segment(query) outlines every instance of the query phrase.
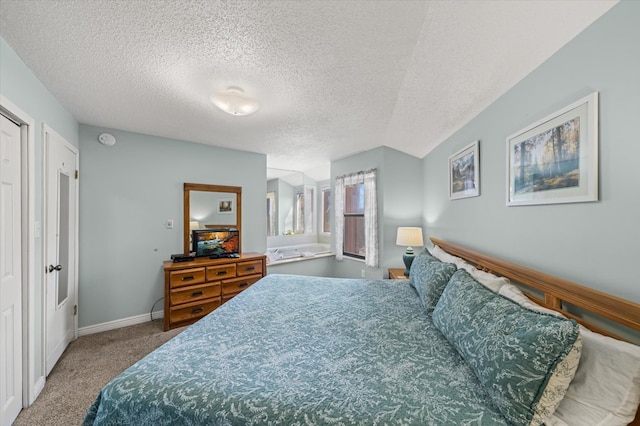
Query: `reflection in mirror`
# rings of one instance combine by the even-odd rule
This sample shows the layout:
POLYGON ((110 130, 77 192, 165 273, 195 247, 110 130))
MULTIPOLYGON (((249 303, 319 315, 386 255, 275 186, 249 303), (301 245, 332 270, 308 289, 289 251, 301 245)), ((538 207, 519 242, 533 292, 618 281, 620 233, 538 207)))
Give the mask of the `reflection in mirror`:
POLYGON ((267 236, 287 235, 291 235, 304 232, 304 216, 300 213, 304 211, 303 189, 304 187, 304 176, 302 172, 297 171, 267 168, 267 236))
POLYGON ((241 239, 241 199, 242 187, 184 183, 184 220, 183 224, 184 240, 184 253, 190 253, 191 230, 225 227, 235 228, 239 230, 241 239))
POLYGON ((267 194, 267 236, 272 236, 277 235, 276 214, 276 204, 275 197, 276 191, 268 191, 267 194))
POLYGON ((267 229, 267 236, 272 237, 276 236, 322 234, 328 239, 330 230, 329 218, 330 214, 330 185, 328 180, 317 181, 302 172, 298 171, 271 168, 267 168, 267 192, 266 197, 267 229))
POLYGON ((313 214, 315 202, 315 190, 314 186, 304 185, 296 188, 296 194, 295 198, 296 202, 296 215, 295 213, 296 220, 295 233, 300 234, 300 233, 307 234, 313 233, 315 228, 314 225, 314 216, 313 214))
POLYGON ((321 204, 322 202, 321 211, 321 217, 322 225, 321 232, 326 234, 330 233, 330 222, 331 200, 331 191, 328 185, 321 187, 321 204))
POLYGON ((236 194, 232 194, 221 192, 191 191, 190 198, 190 222, 196 222, 197 229, 203 229, 209 227, 215 227, 212 225, 236 225, 235 210, 233 207, 236 205, 236 194))

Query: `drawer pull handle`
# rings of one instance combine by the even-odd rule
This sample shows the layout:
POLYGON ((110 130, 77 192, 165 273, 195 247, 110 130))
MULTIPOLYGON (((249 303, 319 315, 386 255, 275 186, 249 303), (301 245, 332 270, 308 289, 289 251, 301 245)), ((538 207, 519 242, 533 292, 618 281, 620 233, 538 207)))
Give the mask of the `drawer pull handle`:
POLYGON ((187 281, 195 279, 195 276, 193 275, 189 276, 187 276, 181 277, 182 282, 183 281, 187 281))
POLYGON ((248 286, 248 282, 242 282, 244 283, 240 283, 239 286, 240 288, 248 286))
POLYGON ((191 311, 191 314, 198 314, 204 311, 204 309, 202 308, 196 308, 191 311))
POLYGON ((200 296, 204 294, 204 291, 196 291, 191 294, 192 297, 200 296))
POLYGON ((247 271, 251 271, 255 270, 255 266, 250 266, 246 268, 247 271))
POLYGON ((217 274, 218 276, 225 275, 228 273, 226 270, 221 270, 223 271, 218 271, 217 274))

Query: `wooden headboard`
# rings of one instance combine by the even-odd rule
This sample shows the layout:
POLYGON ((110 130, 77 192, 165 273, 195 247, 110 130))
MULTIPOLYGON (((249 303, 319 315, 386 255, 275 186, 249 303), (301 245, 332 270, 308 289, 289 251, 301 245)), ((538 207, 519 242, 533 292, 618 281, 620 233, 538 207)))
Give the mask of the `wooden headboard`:
MULTIPOLYGON (((499 259, 435 238, 430 238, 433 244, 437 245, 448 253, 461 258, 473 264, 479 269, 506 277, 518 284, 524 285, 523 291, 535 302, 543 306, 557 311, 596 332, 622 340, 629 341, 603 328, 568 311, 570 305, 633 330, 640 332, 640 304, 585 287, 581 285, 499 259), (539 294, 527 292, 527 287, 536 290, 539 294)), ((631 425, 640 426, 640 407, 631 425)))

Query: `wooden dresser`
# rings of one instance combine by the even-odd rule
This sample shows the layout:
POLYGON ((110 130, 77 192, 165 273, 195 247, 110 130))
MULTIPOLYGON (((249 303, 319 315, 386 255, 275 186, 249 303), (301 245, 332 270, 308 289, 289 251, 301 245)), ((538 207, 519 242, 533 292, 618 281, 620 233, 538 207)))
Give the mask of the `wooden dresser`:
POLYGON ((164 331, 193 323, 253 284, 266 274, 266 255, 254 253, 246 253, 237 258, 212 259, 206 258, 199 258, 189 262, 176 262, 164 261, 165 288, 164 307, 164 331))

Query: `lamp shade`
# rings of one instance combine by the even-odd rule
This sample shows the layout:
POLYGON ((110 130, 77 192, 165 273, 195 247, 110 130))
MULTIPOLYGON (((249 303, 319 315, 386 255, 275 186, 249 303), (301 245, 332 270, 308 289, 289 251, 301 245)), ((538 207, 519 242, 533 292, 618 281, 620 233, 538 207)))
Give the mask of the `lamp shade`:
POLYGON ((413 246, 417 247, 419 246, 423 246, 423 236, 421 227, 397 227, 397 236, 396 245, 409 247, 413 246))
POLYGON ((412 246, 423 246, 423 242, 422 227, 397 227, 397 234, 396 245, 408 247, 403 255, 403 260, 405 267, 404 275, 409 276, 411 267, 414 257, 412 246))
POLYGON ((259 103, 254 99, 244 94, 243 90, 237 87, 229 87, 228 89, 211 95, 210 99, 213 104, 223 111, 233 115, 242 116, 252 114, 259 108, 259 103))

